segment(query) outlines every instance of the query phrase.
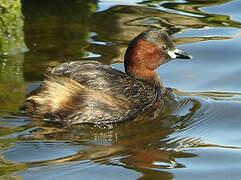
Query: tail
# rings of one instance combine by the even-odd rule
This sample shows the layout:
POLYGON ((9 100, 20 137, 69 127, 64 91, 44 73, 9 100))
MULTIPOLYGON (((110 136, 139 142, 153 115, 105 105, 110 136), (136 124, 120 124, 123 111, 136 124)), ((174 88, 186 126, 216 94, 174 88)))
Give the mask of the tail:
POLYGON ((22 109, 31 114, 42 118, 55 118, 59 119, 59 120, 64 118, 73 111, 76 107, 75 105, 78 103, 86 92, 87 88, 81 85, 77 82, 67 77, 55 76, 52 75, 47 78, 39 88, 37 91, 37 93, 29 97, 25 100, 25 105, 22 109), (78 96, 78 102, 74 99, 78 96))

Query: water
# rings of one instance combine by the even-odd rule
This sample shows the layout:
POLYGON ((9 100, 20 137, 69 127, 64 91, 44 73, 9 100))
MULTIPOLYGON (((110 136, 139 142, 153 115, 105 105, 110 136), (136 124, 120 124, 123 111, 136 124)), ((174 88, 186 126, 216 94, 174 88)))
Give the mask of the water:
POLYGON ((240 179, 241 158, 241 86, 240 81, 241 71, 240 30, 241 24, 240 1, 143 1, 139 0, 119 1, 110 0, 106 1, 88 0, 71 1, 57 0, 48 1, 36 0, 22 0, 22 6, 23 22, 24 42, 18 44, 25 44, 20 51, 9 54, 3 53, 0 57, 0 70, 1 74, 0 93, 0 179, 74 179, 137 179, 141 180, 148 179, 175 179, 179 180, 196 179, 240 179), (161 66, 157 71, 166 86, 172 88, 178 102, 170 111, 161 117, 151 118, 144 118, 140 121, 126 122, 117 127, 110 129, 63 127, 46 123, 40 120, 23 116, 18 110, 22 105, 27 93, 36 87, 43 79, 46 68, 66 61, 83 59, 100 61, 123 71, 122 61, 126 46, 134 36, 150 27, 154 27, 163 29, 173 36, 177 46, 193 55, 193 60, 175 60, 161 66))

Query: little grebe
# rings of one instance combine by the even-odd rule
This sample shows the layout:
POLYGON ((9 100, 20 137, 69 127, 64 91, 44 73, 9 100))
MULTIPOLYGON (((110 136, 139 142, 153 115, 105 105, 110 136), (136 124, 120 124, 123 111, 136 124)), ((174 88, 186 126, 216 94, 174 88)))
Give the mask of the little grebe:
POLYGON ((158 75, 156 74, 155 69, 169 60, 176 58, 190 59, 191 56, 176 48, 171 39, 166 32, 158 30, 150 30, 142 33, 135 37, 129 45, 125 54, 124 64, 126 74, 120 71, 94 61, 82 61, 68 62, 61 64, 54 68, 49 70, 47 77, 42 84, 26 101, 27 112, 33 115, 50 121, 73 124, 81 124, 85 123, 96 124, 104 124, 120 122, 126 120, 135 118, 138 114, 162 99, 165 93, 165 89, 158 75))

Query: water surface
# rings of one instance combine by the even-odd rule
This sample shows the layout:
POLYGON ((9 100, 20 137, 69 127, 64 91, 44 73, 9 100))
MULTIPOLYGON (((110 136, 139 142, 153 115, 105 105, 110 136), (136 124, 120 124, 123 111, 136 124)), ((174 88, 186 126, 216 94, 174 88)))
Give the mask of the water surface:
POLYGON ((206 1, 145 1, 137 0, 121 1, 107 0, 103 1, 91 0, 68 1, 60 0, 45 1, 41 0, 22 0, 21 12, 24 17, 21 32, 24 45, 16 50, 2 53, 0 57, 0 100, 0 179, 85 179, 143 179, 175 179, 179 180, 196 179, 240 179, 241 159, 241 85, 240 81, 241 73, 240 2, 236 0, 206 1), (139 121, 131 121, 123 123, 116 127, 103 129, 92 127, 85 128, 63 127, 43 122, 41 119, 30 118, 20 114, 19 110, 28 92, 35 88, 43 80, 45 69, 69 60, 96 60, 114 67, 123 71, 123 56, 126 48, 131 39, 141 32, 153 27, 166 30, 174 39, 179 48, 188 52, 195 57, 190 61, 174 60, 163 65, 156 70, 166 86, 171 88, 176 103, 164 114, 155 118, 144 117, 139 121))

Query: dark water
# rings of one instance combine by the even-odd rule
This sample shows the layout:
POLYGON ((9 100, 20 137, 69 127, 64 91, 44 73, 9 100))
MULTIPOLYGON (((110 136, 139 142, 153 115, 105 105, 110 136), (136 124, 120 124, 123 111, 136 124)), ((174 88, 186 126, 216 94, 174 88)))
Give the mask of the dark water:
POLYGON ((241 18, 241 2, 224 0, 216 1, 187 1, 141 1, 137 0, 117 1, 77 0, 73 1, 57 0, 22 0, 22 5, 24 42, 27 48, 22 48, 21 52, 17 52, 10 54, 3 53, 0 57, 1 82, 0 87, 0 179, 59 179, 103 179, 107 180, 128 179, 150 180, 155 179, 176 179, 180 180, 195 179, 228 179, 237 180, 241 179, 241 85, 240 81, 241 73, 241 40, 240 36, 241 18), (123 70, 122 61, 126 46, 134 36, 151 27, 164 29, 175 38, 176 45, 194 56, 191 61, 177 60, 169 62, 160 67, 157 71, 166 86, 172 88, 178 102, 172 109, 161 117, 149 118, 144 118, 140 121, 127 122, 111 129, 62 127, 45 123, 39 119, 31 119, 20 114, 18 109, 23 103, 26 94, 40 82, 47 67, 56 65, 64 61, 85 59, 90 60, 97 60, 123 70))

